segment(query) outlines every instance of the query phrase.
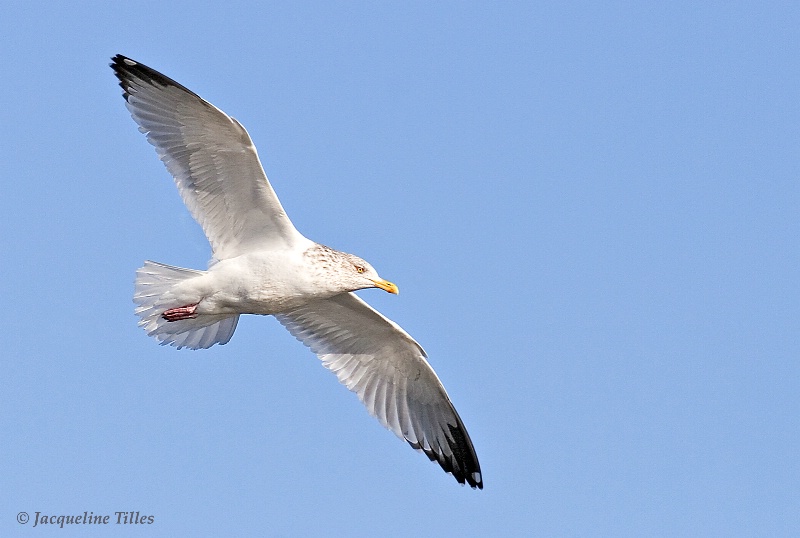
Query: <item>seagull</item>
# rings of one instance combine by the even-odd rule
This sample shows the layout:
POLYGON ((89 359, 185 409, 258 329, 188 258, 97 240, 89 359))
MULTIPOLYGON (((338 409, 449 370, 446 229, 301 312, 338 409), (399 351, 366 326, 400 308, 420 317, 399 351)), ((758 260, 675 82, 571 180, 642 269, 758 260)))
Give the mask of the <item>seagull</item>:
POLYGON ((136 273, 134 299, 140 327, 161 343, 181 348, 202 349, 230 341, 241 314, 272 315, 297 339, 311 349, 382 425, 437 463, 460 483, 482 490, 483 484, 479 461, 466 429, 422 347, 406 332, 353 293, 357 289, 378 288, 397 295, 398 286, 381 278, 373 267, 362 258, 310 241, 294 227, 266 176, 253 143, 245 128, 237 121, 184 86, 145 65, 117 54, 110 65, 119 81, 128 110, 173 177, 186 207, 202 228, 212 248, 212 258, 205 272, 148 261, 136 273))

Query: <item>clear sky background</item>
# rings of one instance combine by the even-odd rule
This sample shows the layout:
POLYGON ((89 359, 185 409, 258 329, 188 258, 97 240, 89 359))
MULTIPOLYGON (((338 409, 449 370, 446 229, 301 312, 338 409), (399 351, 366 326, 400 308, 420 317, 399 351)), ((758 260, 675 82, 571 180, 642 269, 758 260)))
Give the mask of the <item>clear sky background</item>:
POLYGON ((65 529, 57 535, 158 536, 787 536, 800 534, 800 344, 800 159, 800 10, 796 2, 224 2, 40 2, 7 0, 0 23, 0 103, 3 191, 0 201, 0 320, 4 335, 0 381, 0 536, 32 536, 47 530, 16 523, 16 515, 133 512, 155 516, 147 528, 65 529), (397 297, 373 289, 359 294, 423 344, 473 438, 484 472, 485 490, 469 490, 382 428, 320 362, 272 318, 246 316, 229 344, 200 352, 161 347, 136 326, 132 300, 134 272, 145 259, 203 269, 210 254, 205 238, 182 204, 170 177, 129 116, 108 62, 120 52, 175 78, 246 125, 281 201, 300 231, 315 240, 362 256, 401 288, 397 297))

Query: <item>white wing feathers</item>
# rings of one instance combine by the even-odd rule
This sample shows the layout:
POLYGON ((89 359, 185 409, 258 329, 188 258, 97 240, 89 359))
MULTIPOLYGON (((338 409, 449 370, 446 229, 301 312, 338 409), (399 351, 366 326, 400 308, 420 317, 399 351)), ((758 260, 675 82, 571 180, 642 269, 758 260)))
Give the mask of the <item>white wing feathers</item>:
POLYGON ((334 372, 342 383, 357 394, 372 415, 397 435, 438 463, 461 483, 467 482, 471 487, 483 488, 479 464, 470 438, 439 379, 426 360, 424 351, 403 329, 377 312, 353 293, 345 293, 326 300, 316 301, 275 317, 295 336, 317 354, 327 368, 334 372))
POLYGON ((258 158, 256 150, 246 130, 234 119, 175 81, 149 68, 118 54, 111 65, 120 81, 129 111, 174 178, 183 200, 195 219, 200 223, 212 247, 215 259, 228 259, 257 248, 280 244, 290 245, 301 236, 289 220, 269 182, 258 158))

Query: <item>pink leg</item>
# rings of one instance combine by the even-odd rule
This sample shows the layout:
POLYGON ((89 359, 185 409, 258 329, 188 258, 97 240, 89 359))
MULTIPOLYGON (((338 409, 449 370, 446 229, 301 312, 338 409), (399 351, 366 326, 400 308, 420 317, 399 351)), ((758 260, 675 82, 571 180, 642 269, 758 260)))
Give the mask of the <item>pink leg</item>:
POLYGON ((162 318, 170 322, 189 319, 193 319, 197 317, 196 311, 197 303, 181 307, 169 309, 162 313, 162 318))

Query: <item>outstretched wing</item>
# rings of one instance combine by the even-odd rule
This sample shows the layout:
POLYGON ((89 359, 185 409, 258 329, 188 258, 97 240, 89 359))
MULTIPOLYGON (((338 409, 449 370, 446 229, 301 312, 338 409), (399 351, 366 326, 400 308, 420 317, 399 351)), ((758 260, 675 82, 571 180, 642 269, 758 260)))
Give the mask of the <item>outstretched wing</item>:
POLYGON ((207 236, 216 259, 231 258, 251 250, 292 244, 303 236, 292 225, 269 182, 259 160, 256 150, 246 130, 237 121, 180 84, 152 69, 118 54, 110 64, 121 83, 130 113, 174 178, 184 202, 207 236))
POLYGON ((371 414, 397 435, 438 463, 461 483, 466 482, 474 488, 483 488, 479 463, 468 433, 440 381, 426 359, 425 351, 403 329, 373 309, 354 294, 346 293, 324 300, 315 301, 289 312, 276 315, 277 319, 298 339, 319 356, 325 366, 336 374, 341 382, 358 395, 371 414))

